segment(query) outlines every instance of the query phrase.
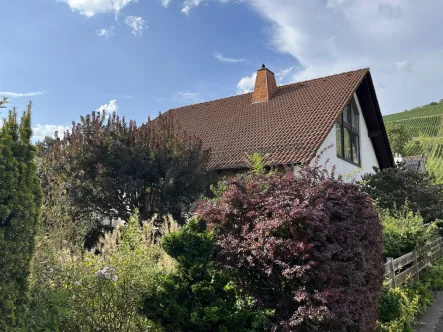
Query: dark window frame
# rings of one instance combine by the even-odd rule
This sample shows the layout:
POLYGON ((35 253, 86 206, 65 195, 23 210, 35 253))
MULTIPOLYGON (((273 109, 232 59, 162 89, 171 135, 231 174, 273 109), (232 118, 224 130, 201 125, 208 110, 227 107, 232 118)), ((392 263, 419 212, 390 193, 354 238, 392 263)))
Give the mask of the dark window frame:
MULTIPOLYGON (((350 102, 346 105, 336 122, 336 126, 339 123, 341 131, 340 135, 341 141, 341 151, 336 151, 337 157, 353 164, 357 166, 361 167, 361 151, 360 128, 360 113, 355 100, 352 98, 350 102), (345 133, 345 128, 349 131, 350 135, 349 136, 350 158, 347 158, 345 154, 345 141, 344 137, 345 133), (354 143, 353 137, 357 137, 358 141, 357 151, 358 157, 358 163, 354 162, 354 156, 353 141, 354 143), (344 121, 344 110, 349 106, 349 121, 344 121), (357 129, 352 124, 352 113, 356 111, 357 129)), ((339 146, 336 140, 337 147, 339 146)), ((337 132, 336 134, 336 139, 337 141, 337 132)))

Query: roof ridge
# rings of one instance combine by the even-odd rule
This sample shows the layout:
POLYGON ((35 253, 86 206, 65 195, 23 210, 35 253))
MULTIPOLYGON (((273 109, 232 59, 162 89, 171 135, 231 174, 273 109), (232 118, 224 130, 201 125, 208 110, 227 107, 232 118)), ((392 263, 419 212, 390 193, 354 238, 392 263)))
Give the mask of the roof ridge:
POLYGON ((307 80, 298 82, 290 83, 278 86, 278 88, 283 87, 287 87, 292 85, 301 84, 314 81, 320 80, 328 78, 335 77, 340 75, 353 73, 361 71, 370 71, 370 68, 368 67, 364 67, 366 68, 362 68, 354 70, 343 72, 335 74, 328 75, 320 77, 314 78, 307 80))
MULTIPOLYGON (((346 74, 353 73, 364 70, 368 71, 371 69, 368 67, 364 67, 366 68, 362 68, 354 70, 329 75, 311 79, 303 81, 291 83, 286 84, 277 86, 277 89, 284 88, 295 85, 314 81, 346 74)), ((169 109, 166 112, 189 107, 194 106, 205 104, 232 98, 243 96, 254 93, 252 92, 246 92, 248 93, 244 93, 236 95, 232 95, 232 96, 215 99, 209 101, 205 101, 198 103, 181 106, 169 109)))

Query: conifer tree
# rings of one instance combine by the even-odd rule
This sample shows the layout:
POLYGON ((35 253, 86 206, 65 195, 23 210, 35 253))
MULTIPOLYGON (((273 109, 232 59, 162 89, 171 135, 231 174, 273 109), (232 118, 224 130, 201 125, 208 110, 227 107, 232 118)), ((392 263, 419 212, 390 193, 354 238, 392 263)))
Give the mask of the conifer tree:
MULTIPOLYGON (((34 160, 35 148, 31 141, 32 130, 31 125, 31 103, 29 105, 18 123, 16 108, 9 111, 0 128, 0 331, 23 331, 28 297, 28 279, 30 268, 30 263, 35 245, 35 237, 37 229, 42 196, 39 182, 36 177, 34 160)), ((4 106, 6 98, 0 101, 0 106, 4 106)))

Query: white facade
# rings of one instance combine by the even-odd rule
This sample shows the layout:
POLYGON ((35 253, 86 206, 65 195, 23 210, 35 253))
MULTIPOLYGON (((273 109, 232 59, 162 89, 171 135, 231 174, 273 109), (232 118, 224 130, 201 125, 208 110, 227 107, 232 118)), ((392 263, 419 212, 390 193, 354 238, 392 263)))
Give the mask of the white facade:
MULTIPOLYGON (((341 174, 346 179, 360 179, 363 174, 373 172, 373 167, 379 167, 375 152, 370 138, 368 135, 368 131, 360 106, 356 93, 354 94, 354 98, 359 111, 359 124, 360 158, 361 168, 352 163, 338 157, 336 151, 336 126, 335 124, 318 150, 316 155, 318 155, 325 149, 326 149, 319 161, 320 165, 322 165, 329 159, 328 168, 330 171, 335 164, 336 169, 336 173, 341 174)), ((311 163, 314 163, 315 158, 311 163)))

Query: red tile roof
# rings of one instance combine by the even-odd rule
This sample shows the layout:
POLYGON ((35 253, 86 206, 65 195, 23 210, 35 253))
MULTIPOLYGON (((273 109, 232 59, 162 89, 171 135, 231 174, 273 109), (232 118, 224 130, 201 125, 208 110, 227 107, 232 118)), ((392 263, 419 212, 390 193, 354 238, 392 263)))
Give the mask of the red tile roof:
POLYGON ((276 92, 269 101, 252 103, 252 93, 245 94, 169 110, 184 130, 201 138, 203 142, 203 147, 211 149, 211 158, 209 168, 214 169, 233 169, 246 167, 245 158, 245 153, 251 154, 257 152, 263 155, 268 155, 269 164, 279 165, 303 162, 309 162, 315 155, 341 112, 370 69, 358 70, 278 87, 276 92))

